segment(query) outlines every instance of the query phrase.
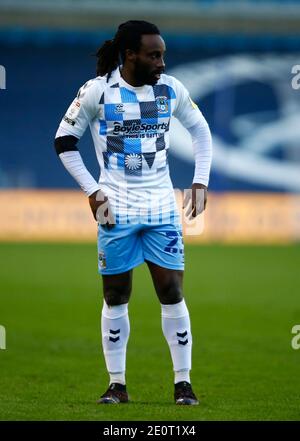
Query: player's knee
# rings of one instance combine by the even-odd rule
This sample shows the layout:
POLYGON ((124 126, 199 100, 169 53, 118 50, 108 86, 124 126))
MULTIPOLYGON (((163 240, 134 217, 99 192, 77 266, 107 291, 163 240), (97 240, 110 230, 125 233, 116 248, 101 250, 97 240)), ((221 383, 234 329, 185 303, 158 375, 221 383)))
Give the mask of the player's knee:
POLYGON ((117 286, 119 287, 113 286, 115 287, 107 287, 104 291, 104 297, 107 304, 107 305, 111 306, 115 306, 130 302, 129 301, 131 291, 131 287, 129 286, 117 286))
POLYGON ((170 282, 170 283, 164 286, 159 290, 158 295, 161 304, 174 304, 179 302, 183 299, 183 295, 182 290, 179 284, 178 283, 170 282))

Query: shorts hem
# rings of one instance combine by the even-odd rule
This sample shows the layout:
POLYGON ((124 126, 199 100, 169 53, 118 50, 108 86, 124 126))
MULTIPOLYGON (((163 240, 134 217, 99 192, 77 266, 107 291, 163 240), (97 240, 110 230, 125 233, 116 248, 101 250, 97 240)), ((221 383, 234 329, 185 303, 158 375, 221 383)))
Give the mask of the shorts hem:
POLYGON ((136 261, 136 262, 129 265, 123 268, 124 267, 117 269, 108 269, 98 270, 98 273, 101 275, 115 275, 127 272, 136 267, 144 263, 144 259, 142 260, 136 261))
POLYGON ((179 270, 183 271, 184 269, 184 264, 178 265, 174 265, 163 262, 157 260, 152 257, 150 257, 150 258, 145 255, 144 258, 145 261, 149 261, 161 267, 168 269, 175 270, 179 270))

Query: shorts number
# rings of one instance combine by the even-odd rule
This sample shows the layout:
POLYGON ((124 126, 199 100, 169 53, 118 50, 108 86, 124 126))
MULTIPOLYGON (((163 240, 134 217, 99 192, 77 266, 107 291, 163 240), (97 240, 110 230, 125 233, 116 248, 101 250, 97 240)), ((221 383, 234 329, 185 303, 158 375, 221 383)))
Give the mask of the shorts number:
POLYGON ((175 253, 179 252, 181 255, 183 252, 183 248, 178 248, 178 240, 181 236, 182 238, 182 234, 183 233, 172 230, 168 231, 166 231, 166 235, 170 240, 166 247, 165 246, 164 251, 171 253, 175 253))

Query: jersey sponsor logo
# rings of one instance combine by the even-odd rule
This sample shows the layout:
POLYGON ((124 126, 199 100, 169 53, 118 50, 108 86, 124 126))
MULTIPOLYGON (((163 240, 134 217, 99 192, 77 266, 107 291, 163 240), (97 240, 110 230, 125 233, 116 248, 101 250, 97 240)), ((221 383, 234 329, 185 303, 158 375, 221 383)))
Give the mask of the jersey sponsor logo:
POLYGON ((134 122, 129 125, 123 125, 118 122, 114 122, 114 129, 113 133, 114 135, 138 133, 144 133, 155 132, 159 130, 163 130, 165 131, 169 129, 169 121, 168 123, 162 122, 164 123, 151 124, 141 123, 141 124, 134 122))
POLYGON ((120 113, 124 113, 125 111, 123 103, 119 104, 117 104, 116 103, 114 112, 118 114, 120 113))
POLYGON ((169 108, 168 103, 168 98, 165 96, 160 96, 156 97, 156 104, 158 109, 158 113, 162 114, 167 113, 168 113, 169 108))

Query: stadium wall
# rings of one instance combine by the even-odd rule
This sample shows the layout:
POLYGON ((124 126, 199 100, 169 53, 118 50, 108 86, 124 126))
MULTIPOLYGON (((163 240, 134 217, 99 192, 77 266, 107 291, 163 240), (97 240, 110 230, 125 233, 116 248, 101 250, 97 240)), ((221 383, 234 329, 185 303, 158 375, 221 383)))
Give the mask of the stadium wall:
MULTIPOLYGON (((179 211, 182 217, 183 229, 186 243, 204 243, 211 242, 234 243, 291 243, 300 241, 300 196, 290 194, 244 193, 210 193, 207 208, 204 215, 189 223, 182 214, 182 191, 176 190, 179 211)), ((38 190, 24 191, 9 190, 0 192, 0 241, 52 241, 75 242, 96 241, 97 227, 90 210, 87 198, 79 191, 62 190, 58 191, 50 191, 38 190)))

